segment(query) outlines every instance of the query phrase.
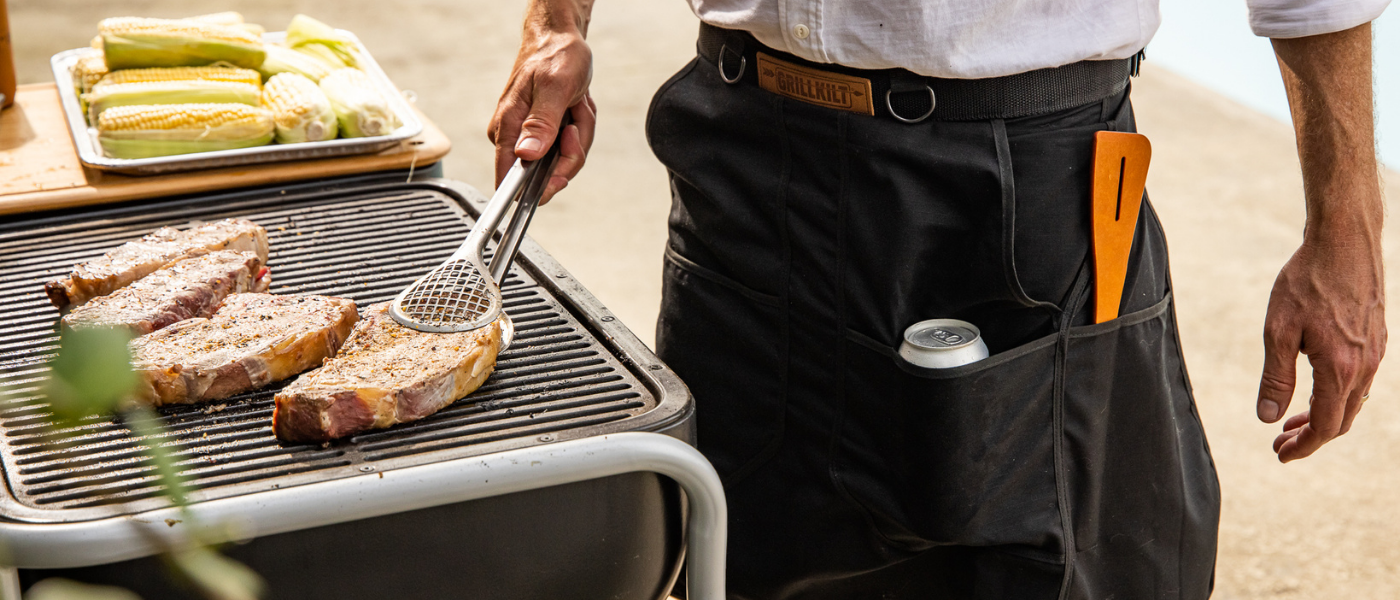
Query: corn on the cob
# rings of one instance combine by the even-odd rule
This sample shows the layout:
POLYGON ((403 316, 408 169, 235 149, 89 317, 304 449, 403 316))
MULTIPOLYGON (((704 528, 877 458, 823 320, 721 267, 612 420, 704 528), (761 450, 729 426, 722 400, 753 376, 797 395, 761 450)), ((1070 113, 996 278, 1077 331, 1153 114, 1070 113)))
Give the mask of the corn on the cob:
POLYGON ((245 22, 243 15, 235 11, 226 11, 224 12, 214 13, 189 17, 188 19, 202 22, 239 28, 260 38, 265 33, 265 29, 261 25, 245 22))
POLYGON ((353 67, 354 65, 346 61, 338 54, 334 52, 327 46, 318 42, 312 42, 295 47, 294 50, 304 55, 321 63, 329 70, 333 70, 343 68, 353 67))
POLYGON ((301 50, 322 55, 326 59, 341 63, 341 66, 359 67, 358 47, 352 37, 343 34, 326 24, 303 14, 297 14, 289 23, 286 34, 286 45, 301 50))
POLYGON ((274 124, 271 116, 266 110, 241 104, 185 104, 181 105, 136 105, 116 107, 103 112, 98 120, 99 141, 107 155, 116 158, 132 159, 257 146, 269 143, 274 138, 274 124))
POLYGON ((114 70, 126 68, 192 66, 206 65, 222 61, 244 68, 257 68, 265 57, 260 38, 241 28, 186 19, 177 20, 122 17, 106 19, 99 24, 108 68, 114 70))
POLYGON ((262 79, 258 72, 253 70, 228 66, 200 66, 195 67, 146 68, 142 69, 124 69, 107 74, 96 85, 101 86, 142 82, 202 80, 241 83, 261 87, 262 79))
POLYGON ((199 15, 187 18, 187 19, 219 25, 239 25, 245 22, 243 15, 235 11, 226 11, 222 12, 199 15))
POLYGON ((266 57, 259 70, 265 81, 280 73, 295 73, 317 82, 332 71, 320 61, 312 57, 287 47, 269 44, 265 46, 266 57))
POLYGON ((86 53, 77 60, 72 70, 75 86, 82 93, 87 93, 105 77, 109 72, 106 66, 105 59, 101 51, 86 53))
POLYGON ((337 136, 337 118, 329 101, 316 83, 305 77, 294 73, 280 73, 268 80, 262 95, 263 106, 272 113, 276 126, 276 138, 279 143, 290 143, 329 140, 337 136))
POLYGON ((176 80, 172 81, 148 81, 125 83, 101 83, 83 98, 87 105, 90 122, 95 125, 103 112, 115 107, 133 105, 153 105, 218 103, 234 103, 256 106, 260 104, 260 86, 240 82, 197 80, 176 80))
POLYGON ((387 99, 364 72, 351 68, 335 70, 320 81, 320 87, 329 100, 337 118, 342 137, 364 137, 390 134, 400 124, 387 99))
POLYGON ((240 28, 254 36, 260 38, 266 33, 266 29, 261 25, 250 23, 241 23, 236 26, 240 28))

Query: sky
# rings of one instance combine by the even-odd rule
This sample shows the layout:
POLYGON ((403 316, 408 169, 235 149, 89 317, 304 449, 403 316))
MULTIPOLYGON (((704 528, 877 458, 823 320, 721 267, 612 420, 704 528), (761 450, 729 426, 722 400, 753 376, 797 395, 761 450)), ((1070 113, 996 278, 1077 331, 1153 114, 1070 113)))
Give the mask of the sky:
MULTIPOLYGON (((1287 101, 1269 39, 1255 37, 1249 27, 1245 0, 1161 0, 1163 25, 1147 48, 1146 69, 1160 65, 1205 85, 1237 101, 1286 122, 1289 118, 1287 101)), ((1391 169, 1400 169, 1400 2, 1395 2, 1373 25, 1378 146, 1381 158, 1391 169)))

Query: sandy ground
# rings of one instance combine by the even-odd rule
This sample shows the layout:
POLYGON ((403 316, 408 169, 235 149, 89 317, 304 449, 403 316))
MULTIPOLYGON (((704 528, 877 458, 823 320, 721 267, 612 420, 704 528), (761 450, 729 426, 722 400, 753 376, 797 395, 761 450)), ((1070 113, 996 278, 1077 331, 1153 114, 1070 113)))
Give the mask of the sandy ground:
MULTIPOLYGON (((1230 102, 1149 62, 1134 88, 1140 128, 1153 139, 1155 155, 1148 187, 1169 233, 1181 323, 1197 397, 1222 480, 1224 503, 1216 599, 1331 598, 1391 600, 1400 596, 1400 527, 1391 498, 1400 497, 1400 376, 1389 364, 1382 368, 1366 410, 1350 434, 1304 462, 1279 466, 1268 448, 1278 428, 1255 421, 1253 402, 1261 360, 1260 325, 1273 278, 1301 239, 1303 203, 1291 128, 1230 102)), ((646 146, 641 127, 652 91, 692 56, 696 22, 681 0, 604 0, 597 8, 591 34, 596 60, 593 90, 602 122, 587 170, 561 197, 540 212, 531 232, 643 339, 651 340, 657 308, 668 195, 664 172, 646 146)), ((417 92, 419 105, 452 138, 455 148, 445 163, 448 175, 487 190, 491 187, 491 149, 484 130, 514 58, 523 3, 492 0, 420 0, 396 4, 359 0, 282 2, 269 0, 212 2, 79 0, 11 0, 13 34, 21 82, 50 81, 47 58, 59 50, 85 45, 101 16, 174 16, 234 9, 276 30, 298 11, 357 32, 397 84, 417 92)), ((1400 243, 1394 227, 1386 234, 1386 257, 1394 262, 1400 243)), ((1387 195, 1400 198, 1400 177, 1391 172, 1387 195)), ((1301 393, 1294 406, 1306 405, 1307 393, 1301 393)))

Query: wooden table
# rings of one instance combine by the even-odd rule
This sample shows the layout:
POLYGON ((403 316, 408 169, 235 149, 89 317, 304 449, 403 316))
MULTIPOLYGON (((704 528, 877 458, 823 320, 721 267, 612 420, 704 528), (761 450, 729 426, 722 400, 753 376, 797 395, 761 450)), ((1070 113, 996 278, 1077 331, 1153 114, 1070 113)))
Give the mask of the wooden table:
POLYGON ((131 176, 85 168, 79 160, 60 103, 56 86, 50 83, 19 86, 15 105, 0 112, 0 215, 170 195, 394 169, 421 168, 434 164, 450 151, 450 140, 429 120, 419 113, 424 128, 421 134, 385 151, 369 154, 211 169, 161 175, 131 176))

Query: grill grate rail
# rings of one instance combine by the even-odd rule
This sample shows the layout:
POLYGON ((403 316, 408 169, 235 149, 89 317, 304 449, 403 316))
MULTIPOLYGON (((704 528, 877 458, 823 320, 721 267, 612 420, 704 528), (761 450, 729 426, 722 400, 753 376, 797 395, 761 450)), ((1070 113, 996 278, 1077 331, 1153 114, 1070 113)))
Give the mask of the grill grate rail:
MULTIPOLYGON (((249 195, 204 202, 150 202, 0 226, 0 456, 10 498, 0 500, 0 514, 21 512, 30 520, 65 520, 135 512, 161 505, 153 468, 128 429, 116 419, 96 419, 60 433, 52 430, 37 390, 56 345, 54 326, 59 315, 43 294, 42 283, 116 246, 158 228, 231 217, 247 217, 268 229, 273 294, 330 294, 353 299, 362 307, 391 299, 406 285, 444 260, 456 249, 473 223, 458 200, 438 189, 405 186, 389 191, 249 195)), ((477 392, 422 420, 326 445, 281 445, 271 433, 272 396, 287 382, 211 404, 161 408, 167 445, 184 468, 196 501, 355 475, 380 468, 425 463, 482 451, 494 442, 535 437, 547 442, 552 434, 631 419, 657 407, 657 397, 552 294, 516 266, 501 285, 505 309, 517 326, 514 345, 499 358, 495 372, 477 392)))

